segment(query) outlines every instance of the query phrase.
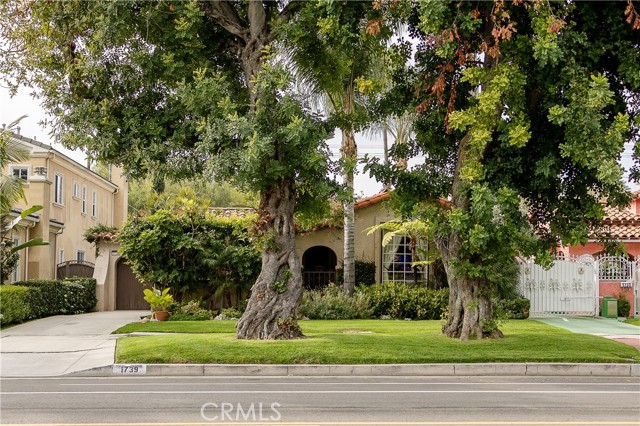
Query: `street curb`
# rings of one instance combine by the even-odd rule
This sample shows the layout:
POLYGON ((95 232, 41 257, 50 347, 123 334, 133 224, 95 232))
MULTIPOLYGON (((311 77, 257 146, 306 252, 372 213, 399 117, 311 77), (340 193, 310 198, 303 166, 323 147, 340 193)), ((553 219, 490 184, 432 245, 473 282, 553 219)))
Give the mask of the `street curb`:
POLYGON ((142 373, 123 372, 122 366, 140 366, 144 364, 116 364, 70 373, 64 376, 76 377, 148 376, 345 376, 512 376, 588 376, 611 377, 640 377, 640 364, 583 364, 561 363, 478 363, 476 364, 409 364, 317 365, 247 364, 145 364, 143 368, 138 368, 142 373))

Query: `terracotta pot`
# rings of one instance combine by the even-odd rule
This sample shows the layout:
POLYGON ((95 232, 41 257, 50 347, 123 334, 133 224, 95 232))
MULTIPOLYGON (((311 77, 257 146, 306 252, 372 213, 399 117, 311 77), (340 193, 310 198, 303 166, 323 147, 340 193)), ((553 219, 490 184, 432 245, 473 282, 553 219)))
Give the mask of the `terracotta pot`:
POLYGON ((170 316, 170 312, 166 311, 156 311, 153 313, 153 317, 158 321, 164 321, 170 316))

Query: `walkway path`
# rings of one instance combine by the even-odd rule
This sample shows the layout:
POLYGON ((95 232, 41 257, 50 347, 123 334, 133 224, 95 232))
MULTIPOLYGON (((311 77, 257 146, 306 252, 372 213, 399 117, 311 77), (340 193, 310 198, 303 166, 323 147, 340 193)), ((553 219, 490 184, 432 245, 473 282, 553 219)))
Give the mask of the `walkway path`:
POLYGON ((640 351, 640 327, 624 323, 613 318, 589 317, 549 317, 545 318, 535 318, 539 321, 554 326, 563 328, 576 333, 591 334, 615 340, 635 347, 640 351))
POLYGON ((69 316, 55 316, 36 320, 0 331, 0 377, 55 376, 113 364, 117 335, 109 334, 121 326, 140 319, 140 316, 148 314, 148 311, 111 311, 69 316))

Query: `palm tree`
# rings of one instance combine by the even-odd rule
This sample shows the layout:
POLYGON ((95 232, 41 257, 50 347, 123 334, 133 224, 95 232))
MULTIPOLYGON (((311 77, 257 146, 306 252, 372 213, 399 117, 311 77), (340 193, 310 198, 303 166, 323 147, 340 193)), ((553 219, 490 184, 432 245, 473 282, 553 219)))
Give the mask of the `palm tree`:
MULTIPOLYGON (((23 161, 29 158, 29 152, 15 141, 12 137, 12 131, 22 119, 27 116, 23 116, 9 124, 7 128, 3 128, 0 134, 0 169, 4 170, 10 163, 23 161)), ((9 214, 11 208, 20 200, 25 200, 22 182, 21 178, 10 175, 4 175, 4 172, 0 177, 0 215, 4 216, 9 214)))
POLYGON ((344 251, 343 264, 345 293, 352 295, 355 287, 354 177, 357 165, 357 148, 355 132, 367 120, 358 99, 358 83, 369 76, 376 60, 378 51, 384 46, 380 37, 366 33, 367 22, 366 15, 371 5, 364 2, 327 3, 307 2, 305 12, 299 14, 296 21, 291 23, 285 31, 284 43, 288 49, 293 66, 299 78, 321 102, 323 109, 335 122, 341 133, 341 163, 344 191, 344 251))

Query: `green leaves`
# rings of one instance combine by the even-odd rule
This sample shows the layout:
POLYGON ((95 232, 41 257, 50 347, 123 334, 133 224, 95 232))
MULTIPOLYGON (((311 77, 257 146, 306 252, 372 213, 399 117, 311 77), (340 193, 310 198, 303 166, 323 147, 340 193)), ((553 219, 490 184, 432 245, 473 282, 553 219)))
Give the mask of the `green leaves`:
POLYGON ((150 215, 130 219, 118 234, 118 240, 121 244, 120 251, 129 262, 133 270, 144 284, 170 288, 178 295, 201 290, 212 293, 217 288, 229 282, 234 282, 239 285, 250 286, 257 275, 260 267, 260 258, 258 250, 248 232, 255 217, 239 218, 218 218, 206 213, 207 209, 194 200, 179 199, 168 209, 161 209, 150 215))
POLYGON ((609 185, 617 185, 622 178, 622 170, 616 159, 622 150, 630 128, 629 115, 620 113, 616 114, 612 120, 608 109, 614 102, 614 92, 610 90, 610 85, 607 77, 601 74, 594 74, 590 76, 590 81, 585 78, 576 78, 566 95, 568 102, 566 106, 554 105, 549 109, 548 120, 563 128, 565 139, 560 145, 560 151, 561 155, 577 165, 594 170, 596 175, 599 180, 609 185))

